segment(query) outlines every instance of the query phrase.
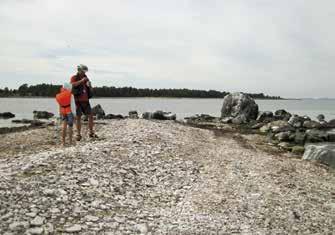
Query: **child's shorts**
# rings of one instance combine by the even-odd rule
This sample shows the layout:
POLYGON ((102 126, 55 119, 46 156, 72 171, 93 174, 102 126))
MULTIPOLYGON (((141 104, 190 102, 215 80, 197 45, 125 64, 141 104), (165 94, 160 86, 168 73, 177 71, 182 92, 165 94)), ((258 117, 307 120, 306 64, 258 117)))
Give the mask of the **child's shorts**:
POLYGON ((62 120, 67 122, 67 123, 69 127, 73 127, 74 119, 73 113, 72 112, 66 115, 62 115, 62 120))

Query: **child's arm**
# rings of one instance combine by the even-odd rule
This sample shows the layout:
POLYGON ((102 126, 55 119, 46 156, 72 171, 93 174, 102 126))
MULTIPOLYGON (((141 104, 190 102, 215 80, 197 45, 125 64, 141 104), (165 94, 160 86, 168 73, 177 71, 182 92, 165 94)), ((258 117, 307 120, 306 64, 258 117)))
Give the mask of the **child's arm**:
POLYGON ((74 97, 75 96, 71 95, 71 110, 74 116, 76 116, 76 107, 74 99, 74 97))

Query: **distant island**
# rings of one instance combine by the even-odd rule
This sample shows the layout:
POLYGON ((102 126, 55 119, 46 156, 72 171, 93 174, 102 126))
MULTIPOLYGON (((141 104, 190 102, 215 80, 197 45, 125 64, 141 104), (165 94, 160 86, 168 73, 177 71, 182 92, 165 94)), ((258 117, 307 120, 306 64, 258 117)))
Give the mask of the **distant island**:
MULTIPOLYGON (((101 97, 99 98, 108 97, 158 97, 181 98, 222 98, 230 92, 211 90, 204 90, 182 89, 154 89, 144 88, 122 87, 112 87, 103 86, 101 87, 94 87, 94 97, 101 97)), ((23 84, 17 89, 0 88, 0 97, 54 97, 60 91, 61 85, 46 84, 41 84, 33 85, 23 84)), ((262 93, 246 93, 250 96, 255 99, 283 99, 279 96, 269 96, 262 93)))

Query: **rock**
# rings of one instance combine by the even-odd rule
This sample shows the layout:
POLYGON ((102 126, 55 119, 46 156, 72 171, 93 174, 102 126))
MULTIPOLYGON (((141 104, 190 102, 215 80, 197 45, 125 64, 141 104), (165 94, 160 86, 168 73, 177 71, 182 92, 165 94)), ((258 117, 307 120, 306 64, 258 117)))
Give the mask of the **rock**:
POLYGON ((292 148, 292 144, 291 144, 287 142, 281 142, 277 145, 280 147, 286 150, 291 150, 292 148))
POLYGON ((238 124, 238 125, 247 123, 248 121, 248 120, 245 115, 241 114, 243 115, 240 115, 236 117, 233 118, 232 121, 233 124, 238 124))
POLYGON ((24 229, 28 226, 28 223, 26 222, 14 222, 9 225, 9 229, 12 231, 20 231, 24 229))
POLYGON ((305 143, 306 139, 306 133, 302 131, 297 130, 294 134, 295 135, 291 135, 290 138, 290 140, 292 140, 297 144, 303 145, 305 143))
POLYGON ((319 122, 306 120, 305 122, 304 120, 303 126, 304 128, 311 129, 317 129, 321 127, 321 124, 319 122))
POLYGON ((328 123, 327 122, 325 126, 328 128, 335 128, 335 119, 330 120, 328 123))
POLYGON ((122 116, 123 115, 117 114, 118 115, 111 114, 107 114, 105 117, 105 119, 122 119, 126 118, 122 116))
POLYGON ((147 234, 149 232, 149 228, 148 228, 147 224, 143 223, 144 224, 139 224, 135 225, 136 230, 139 232, 141 233, 139 234, 147 234))
POLYGON ((139 118, 138 113, 137 111, 129 111, 129 118, 132 119, 138 119, 139 118))
POLYGON ((220 122, 230 124, 228 123, 232 123, 233 118, 231 117, 228 117, 220 119, 220 122))
POLYGON ((253 125, 250 127, 253 129, 260 129, 261 128, 266 124, 262 123, 257 123, 253 125))
POLYGON ((319 122, 324 122, 325 120, 325 116, 322 114, 320 114, 316 117, 319 122))
POLYGON ((44 231, 45 230, 41 227, 34 227, 36 228, 31 228, 28 230, 27 231, 28 234, 33 234, 38 235, 43 233, 44 231))
POLYGON ((335 129, 332 129, 326 132, 328 137, 328 141, 331 142, 335 142, 335 129))
POLYGON ((99 181, 95 180, 97 179, 91 178, 90 177, 89 182, 92 186, 98 186, 99 185, 99 181))
POLYGON ((283 142, 281 141, 288 141, 290 136, 291 132, 287 131, 285 132, 281 132, 275 135, 275 139, 276 137, 279 141, 283 142))
POLYGON ((16 117, 15 116, 13 113, 9 112, 3 112, 5 113, 0 113, 0 118, 4 119, 8 119, 16 117))
POLYGON ((302 127, 305 120, 306 119, 297 115, 292 115, 294 116, 291 116, 288 122, 290 125, 296 128, 298 128, 302 127))
POLYGON ((311 129, 306 131, 306 142, 313 143, 320 142, 324 142, 328 141, 328 136, 327 132, 322 130, 311 129))
POLYGON ((99 219, 99 217, 88 215, 84 218, 88 221, 95 222, 97 222, 99 219))
POLYGON ((274 117, 273 112, 269 111, 265 111, 263 112, 259 112, 258 116, 256 120, 259 122, 270 122, 274 120, 274 117))
POLYGON ((274 118, 277 120, 279 120, 288 121, 292 115, 288 112, 285 110, 281 109, 276 111, 275 112, 274 118))
POLYGON ((305 149, 306 149, 304 154, 303 157, 304 160, 311 160, 319 162, 323 164, 325 164, 333 168, 335 168, 335 144, 333 143, 321 143, 317 144, 309 144, 305 145, 305 149))
POLYGON ((270 130, 275 133, 285 132, 290 131, 295 131, 295 128, 291 126, 288 122, 281 120, 277 120, 279 121, 274 121, 270 123, 267 124, 261 128, 260 127, 260 131, 264 133, 270 131, 270 130))
POLYGON ((29 223, 33 226, 39 226, 43 225, 45 219, 43 217, 37 216, 29 223))
POLYGON ((55 190, 51 189, 46 189, 42 192, 47 196, 53 196, 55 194, 55 190))
POLYGON ((66 232, 71 233, 79 232, 83 229, 82 228, 80 225, 76 224, 77 225, 74 225, 65 229, 66 232))
POLYGON ((296 146, 292 147, 291 153, 292 152, 294 154, 299 155, 304 153, 305 149, 303 146, 296 146))
POLYGON ((176 120, 176 114, 173 114, 170 112, 156 111, 152 113, 148 112, 143 113, 142 116, 143 119, 149 119, 166 120, 176 120))
POLYGON ((221 111, 221 118, 229 117, 236 118, 237 118, 238 122, 245 121, 256 120, 258 113, 258 106, 253 99, 249 96, 245 94, 241 93, 235 93, 227 95, 223 98, 223 103, 221 111))
POLYGON ((34 119, 48 119, 53 117, 54 115, 55 114, 45 111, 33 111, 34 117, 34 119))
POLYGON ((97 105, 92 108, 92 113, 94 117, 95 115, 97 119, 104 119, 105 115, 105 112, 100 104, 97 105))

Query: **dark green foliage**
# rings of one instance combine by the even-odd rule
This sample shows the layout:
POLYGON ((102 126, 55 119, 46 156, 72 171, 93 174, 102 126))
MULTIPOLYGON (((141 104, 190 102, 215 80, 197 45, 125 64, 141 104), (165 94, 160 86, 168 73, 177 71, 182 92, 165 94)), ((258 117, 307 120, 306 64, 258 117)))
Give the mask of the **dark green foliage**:
MULTIPOLYGON (((203 90, 177 89, 150 89, 148 88, 140 89, 129 87, 121 87, 121 88, 102 86, 104 87, 94 87, 94 97, 164 97, 187 98, 222 98, 229 93, 220 91, 210 90, 209 91, 203 90)), ((33 85, 23 84, 18 89, 14 89, 10 90, 8 88, 0 89, 0 97, 25 97, 27 96, 32 97, 36 96, 47 97, 54 97, 59 91, 61 87, 60 85, 44 84, 33 85)), ((261 99, 281 99, 277 96, 268 96, 260 93, 258 94, 249 94, 251 97, 261 99)))

